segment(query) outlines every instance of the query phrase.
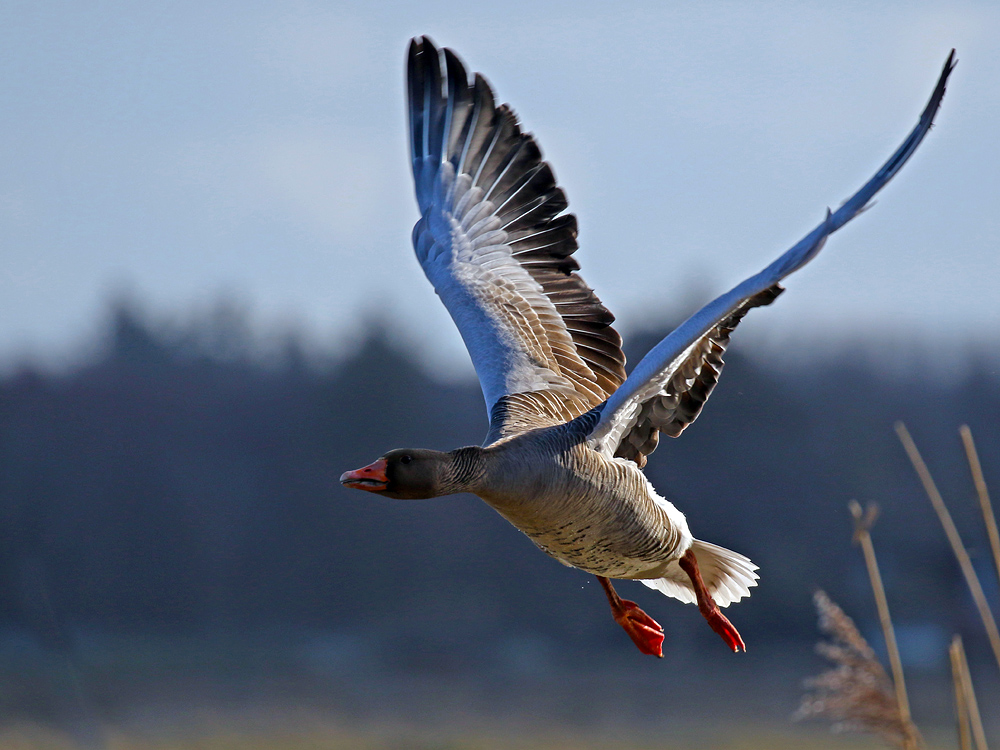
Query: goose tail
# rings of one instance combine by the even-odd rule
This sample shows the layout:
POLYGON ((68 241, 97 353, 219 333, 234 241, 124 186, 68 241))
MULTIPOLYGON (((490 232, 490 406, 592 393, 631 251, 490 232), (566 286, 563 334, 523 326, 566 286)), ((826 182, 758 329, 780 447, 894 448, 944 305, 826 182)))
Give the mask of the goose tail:
MULTIPOLYGON (((759 578, 756 572, 759 568, 743 555, 713 544, 694 539, 691 548, 697 560, 704 582, 717 605, 723 607, 750 595, 750 588, 756 586, 759 578)), ((665 576, 654 579, 640 579, 644 585, 686 603, 696 603, 696 597, 689 578, 675 560, 667 565, 665 576)))

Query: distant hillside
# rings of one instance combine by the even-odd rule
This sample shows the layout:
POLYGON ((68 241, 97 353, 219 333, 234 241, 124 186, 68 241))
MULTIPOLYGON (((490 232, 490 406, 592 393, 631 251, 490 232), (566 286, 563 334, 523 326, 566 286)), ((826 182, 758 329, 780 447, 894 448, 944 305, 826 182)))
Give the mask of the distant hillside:
MULTIPOLYGON (((257 363, 217 321, 185 335, 163 331, 123 307, 116 312, 103 355, 60 375, 25 369, 0 382, 0 626, 55 636, 51 622, 117 632, 245 630, 284 626, 363 632, 402 652, 414 642, 446 644, 453 658, 495 633, 517 633, 561 640, 572 648, 623 649, 602 595, 588 577, 550 560, 478 499, 465 496, 418 502, 393 501, 342 489, 337 476, 397 446, 448 448, 481 441, 486 418, 477 384, 445 385, 431 379, 420 365, 375 332, 346 361, 317 367, 290 344, 285 357, 257 363)), ((790 368, 746 358, 736 349, 702 418, 677 441, 664 439, 647 468, 653 482, 685 512, 696 535, 748 554, 761 568, 761 587, 730 613, 749 642, 814 641, 813 588, 822 587, 863 621, 873 613, 859 553, 850 546, 847 500, 878 501, 884 512, 874 535, 899 623, 935 623, 949 632, 975 616, 945 540, 891 430, 894 420, 905 419, 925 452, 970 544, 986 552, 957 435, 959 424, 969 423, 981 445, 986 474, 1000 490, 1000 377, 995 367, 972 363, 958 381, 918 372, 891 377, 850 358, 790 368)), ((714 637, 693 611, 636 584, 624 588, 666 626, 668 637, 710 643, 714 637)), ((659 337, 658 332, 635 342, 640 351, 659 337)))

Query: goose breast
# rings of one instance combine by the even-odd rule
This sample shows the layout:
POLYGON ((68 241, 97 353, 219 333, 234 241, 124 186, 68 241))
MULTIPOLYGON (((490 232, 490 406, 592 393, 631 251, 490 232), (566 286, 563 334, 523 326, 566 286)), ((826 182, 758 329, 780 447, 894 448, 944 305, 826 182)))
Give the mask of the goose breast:
POLYGON ((490 448, 489 467, 478 495, 547 553, 565 564, 599 575, 616 578, 638 578, 685 553, 692 540, 684 515, 657 493, 633 461, 607 458, 580 442, 564 439, 565 430, 551 429, 527 433, 490 448))

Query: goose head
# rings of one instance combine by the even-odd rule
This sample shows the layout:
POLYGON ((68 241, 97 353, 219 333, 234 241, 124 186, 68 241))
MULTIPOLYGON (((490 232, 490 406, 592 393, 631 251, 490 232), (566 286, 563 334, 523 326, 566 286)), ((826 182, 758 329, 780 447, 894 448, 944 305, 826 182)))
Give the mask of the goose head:
POLYGON ((473 451, 478 454, 479 448, 465 449, 449 452, 424 449, 399 449, 388 452, 371 464, 356 470, 345 472, 339 480, 346 487, 362 490, 397 499, 426 499, 470 490, 472 477, 479 472, 469 470, 476 461, 470 462, 467 456, 473 451))

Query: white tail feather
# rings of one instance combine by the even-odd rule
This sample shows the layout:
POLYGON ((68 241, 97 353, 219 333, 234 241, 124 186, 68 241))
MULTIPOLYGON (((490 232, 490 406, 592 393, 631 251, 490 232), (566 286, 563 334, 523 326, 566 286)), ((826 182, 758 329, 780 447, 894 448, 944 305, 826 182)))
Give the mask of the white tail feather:
MULTIPOLYGON (((698 540, 694 540, 691 548, 697 560, 699 569, 706 586, 718 606, 723 607, 750 595, 750 587, 756 586, 759 578, 755 571, 759 569, 747 557, 719 546, 698 540)), ((657 579, 641 579, 642 583, 684 603, 696 603, 696 597, 689 578, 676 561, 669 565, 665 576, 657 579)))

